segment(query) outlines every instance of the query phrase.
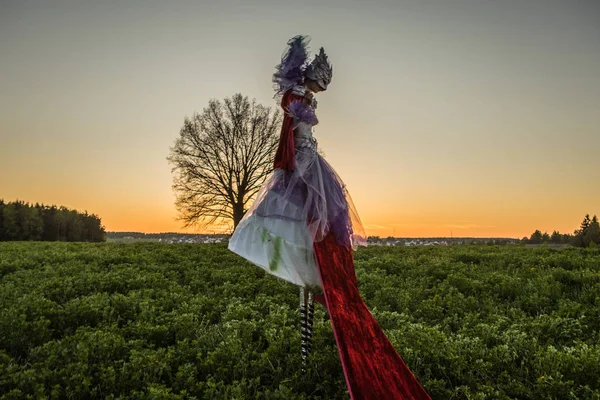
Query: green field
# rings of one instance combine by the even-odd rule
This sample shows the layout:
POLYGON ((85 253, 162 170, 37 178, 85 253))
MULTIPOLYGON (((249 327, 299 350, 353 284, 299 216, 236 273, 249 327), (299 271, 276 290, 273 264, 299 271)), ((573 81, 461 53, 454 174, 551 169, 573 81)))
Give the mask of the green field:
MULTIPOLYGON (((239 399, 348 398, 331 326, 323 307, 317 305, 313 351, 307 374, 301 373, 298 291, 295 286, 270 276, 228 251, 224 244, 96 243, 0 242, 0 391, 2 399, 44 398, 87 399, 239 399)), ((404 360, 434 399, 600 399, 600 249, 453 246, 449 247, 363 247, 355 254, 358 280, 365 301, 404 360)))

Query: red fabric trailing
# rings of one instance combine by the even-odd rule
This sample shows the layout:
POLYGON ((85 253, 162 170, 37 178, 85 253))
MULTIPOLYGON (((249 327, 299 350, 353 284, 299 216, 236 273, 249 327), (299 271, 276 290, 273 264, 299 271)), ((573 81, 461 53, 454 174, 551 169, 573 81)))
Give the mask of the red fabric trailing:
POLYGON ((295 156, 293 126, 294 120, 287 113, 287 109, 290 103, 295 100, 302 100, 303 97, 293 94, 293 90, 291 88, 282 96, 281 105, 284 111, 284 117, 278 147, 275 155, 274 168, 279 168, 288 171, 293 171, 295 166, 295 156))
POLYGON ((432 400, 398 354, 369 310, 359 294, 354 266, 352 250, 338 244, 331 231, 322 241, 314 243, 315 256, 321 277, 326 302, 351 399, 359 400, 366 399, 389 399, 432 400))

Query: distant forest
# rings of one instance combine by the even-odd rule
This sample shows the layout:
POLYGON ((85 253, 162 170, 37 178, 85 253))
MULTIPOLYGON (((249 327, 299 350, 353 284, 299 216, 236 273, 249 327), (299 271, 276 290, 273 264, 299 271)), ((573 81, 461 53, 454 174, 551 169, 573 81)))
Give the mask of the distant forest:
POLYGON ((199 237, 203 238, 208 237, 219 237, 228 238, 231 234, 218 234, 196 233, 167 232, 155 233, 148 233, 129 231, 124 231, 114 232, 111 231, 107 232, 107 239, 125 239, 129 238, 138 239, 160 239, 188 237, 190 238, 199 237))
POLYGON ((101 224, 101 220, 96 214, 81 213, 63 206, 58 207, 54 205, 50 206, 39 204, 32 205, 18 200, 14 202, 5 203, 3 199, 0 199, 0 241, 69 241, 102 242, 106 240, 106 233, 104 228, 101 224))
POLYGON ((537 229, 529 238, 525 237, 520 241, 526 244, 542 244, 546 243, 561 244, 569 244, 578 247, 597 247, 600 243, 600 225, 596 214, 591 218, 587 213, 581 224, 579 229, 575 230, 573 234, 562 234, 555 230, 552 234, 544 233, 537 229))

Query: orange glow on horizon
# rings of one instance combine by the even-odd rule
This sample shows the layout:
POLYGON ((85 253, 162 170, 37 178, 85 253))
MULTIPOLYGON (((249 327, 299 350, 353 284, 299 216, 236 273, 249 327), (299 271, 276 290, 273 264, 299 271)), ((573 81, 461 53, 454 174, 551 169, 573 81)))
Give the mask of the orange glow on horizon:
MULTIPOLYGON (((486 215, 484 209, 478 212, 474 208, 470 214, 467 210, 456 210, 452 212, 433 212, 434 208, 413 208, 411 212, 394 215, 368 212, 379 208, 368 208, 363 212, 360 207, 359 211, 367 236, 395 237, 494 237, 515 238, 528 237, 537 229, 550 233, 554 230, 564 233, 572 233, 579 225, 585 213, 595 214, 593 210, 580 212, 570 211, 548 215, 543 211, 535 215, 524 215, 520 213, 503 211, 495 215, 486 215)), ((173 205, 164 204, 160 207, 127 205, 119 206, 114 200, 109 207, 99 200, 89 203, 85 201, 62 202, 54 200, 62 197, 58 193, 57 196, 49 196, 48 200, 19 197, 18 199, 33 204, 37 202, 49 205, 65 206, 81 212, 85 210, 100 217, 107 231, 119 231, 154 233, 166 232, 219 234, 231 232, 231 224, 224 223, 211 225, 203 229, 191 228, 183 228, 183 223, 176 220, 177 214, 173 205)), ((18 200, 16 198, 4 198, 5 202, 18 200)))

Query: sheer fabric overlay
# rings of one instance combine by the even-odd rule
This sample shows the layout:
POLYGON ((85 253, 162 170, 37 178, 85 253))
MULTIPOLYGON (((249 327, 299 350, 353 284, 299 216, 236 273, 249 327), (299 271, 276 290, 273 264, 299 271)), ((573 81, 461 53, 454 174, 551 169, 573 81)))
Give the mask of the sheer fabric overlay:
POLYGON ((292 172, 277 168, 273 171, 262 186, 253 204, 240 222, 229 242, 230 249, 272 274, 298 285, 321 288, 321 281, 314 258, 313 244, 323 240, 329 232, 333 233, 337 243, 349 249, 355 249, 360 245, 366 245, 366 235, 346 186, 330 164, 317 151, 317 142, 312 135, 312 125, 300 121, 296 126, 294 139, 295 155, 295 167, 292 172))
POLYGON ((292 206, 298 210, 300 218, 306 221, 311 239, 317 242, 323 240, 330 230, 334 233, 338 243, 347 247, 355 249, 360 245, 366 245, 366 236, 355 207, 343 181, 328 162, 317 152, 317 143, 310 133, 310 126, 301 122, 297 128, 297 134, 295 138, 295 170, 291 172, 278 169, 273 172, 261 189, 254 204, 247 214, 251 215, 255 213, 263 217, 278 218, 285 218, 289 216, 288 208, 292 206), (270 196, 276 197, 278 201, 268 201, 270 196))

